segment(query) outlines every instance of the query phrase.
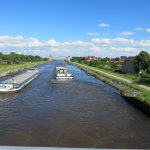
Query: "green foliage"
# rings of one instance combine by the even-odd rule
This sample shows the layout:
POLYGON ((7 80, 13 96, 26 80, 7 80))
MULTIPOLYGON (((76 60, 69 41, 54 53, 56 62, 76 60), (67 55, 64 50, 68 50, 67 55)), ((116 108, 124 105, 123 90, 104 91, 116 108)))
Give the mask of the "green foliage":
POLYGON ((71 61, 81 63, 83 64, 85 62, 85 58, 83 57, 72 57, 71 61))
POLYGON ((39 56, 25 55, 21 54, 17 54, 13 52, 9 53, 11 54, 4 55, 4 54, 0 52, 0 64, 5 64, 5 63, 10 65, 15 64, 21 64, 27 62, 34 62, 46 60, 44 57, 44 59, 39 56))
MULTIPOLYGON (((119 62, 114 62, 116 63, 111 62, 107 62, 111 59, 107 57, 105 58, 100 59, 102 60, 86 60, 85 57, 72 57, 72 60, 70 61, 75 62, 88 65, 94 67, 100 68, 102 69, 111 70, 115 71, 121 69, 121 65, 123 65, 119 62)), ((120 58, 115 58, 116 61, 120 60, 118 59, 120 58)))
POLYGON ((150 105, 150 92, 144 92, 137 97, 140 101, 141 100, 150 105))
POLYGON ((118 64, 114 62, 114 63, 111 64, 111 69, 112 67, 113 71, 120 69, 119 68, 118 64))
POLYGON ((145 72, 150 73, 150 54, 149 53, 145 51, 142 51, 139 53, 140 54, 135 57, 135 68, 137 73, 143 70, 145 72))
POLYGON ((145 73, 141 73, 143 74, 140 74, 141 79, 140 77, 139 82, 144 83, 148 86, 150 86, 150 74, 145 73))
POLYGON ((106 62, 110 60, 110 58, 108 57, 104 57, 106 58, 103 58, 100 60, 106 62))

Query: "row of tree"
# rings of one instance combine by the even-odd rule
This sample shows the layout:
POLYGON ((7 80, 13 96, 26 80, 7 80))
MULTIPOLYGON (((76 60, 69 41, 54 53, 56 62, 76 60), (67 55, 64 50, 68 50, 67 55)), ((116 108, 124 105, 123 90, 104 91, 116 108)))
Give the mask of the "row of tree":
POLYGON ((25 55, 21 54, 17 54, 13 52, 12 52, 9 54, 4 54, 0 52, 0 64, 11 64, 9 65, 16 64, 20 64, 26 62, 33 62, 47 60, 47 58, 42 58, 39 56, 25 55))

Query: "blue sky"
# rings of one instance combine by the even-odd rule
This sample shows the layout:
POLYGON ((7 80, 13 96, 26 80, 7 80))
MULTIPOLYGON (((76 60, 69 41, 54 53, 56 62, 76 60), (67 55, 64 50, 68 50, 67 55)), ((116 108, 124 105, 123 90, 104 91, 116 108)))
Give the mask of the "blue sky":
POLYGON ((94 55, 104 57, 108 56, 111 57, 115 57, 123 55, 132 56, 137 54, 143 49, 150 52, 150 12, 149 8, 150 4, 150 0, 0 0, 0 51, 4 53, 9 53, 10 51, 14 51, 18 53, 21 53, 45 56, 51 55, 55 57, 61 57, 69 55, 74 56, 81 56, 94 55))

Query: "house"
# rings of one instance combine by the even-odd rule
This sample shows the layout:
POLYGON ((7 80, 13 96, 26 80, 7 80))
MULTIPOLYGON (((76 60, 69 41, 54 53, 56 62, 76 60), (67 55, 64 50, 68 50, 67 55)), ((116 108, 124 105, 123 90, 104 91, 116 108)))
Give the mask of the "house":
POLYGON ((122 72, 125 73, 133 73, 134 75, 135 71, 135 64, 134 66, 135 62, 134 64, 135 60, 135 57, 128 57, 122 64, 122 72))
POLYGON ((125 60, 125 58, 111 58, 110 57, 109 62, 115 63, 113 62, 119 62, 123 63, 125 60))
POLYGON ((87 56, 86 55, 85 60, 100 60, 101 58, 100 57, 92 56, 87 56))
POLYGON ((123 63, 126 59, 122 58, 121 59, 120 57, 119 62, 123 63))
POLYGON ((115 58, 111 58, 110 57, 109 62, 116 62, 116 59, 115 58))

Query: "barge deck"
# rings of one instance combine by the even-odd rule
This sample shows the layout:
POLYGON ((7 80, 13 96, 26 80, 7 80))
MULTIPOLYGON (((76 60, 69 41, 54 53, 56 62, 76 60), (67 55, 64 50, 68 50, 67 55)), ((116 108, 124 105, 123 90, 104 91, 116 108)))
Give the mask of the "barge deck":
POLYGON ((32 69, 34 68, 30 69, 23 73, 14 77, 8 79, 0 83, 0 93, 10 93, 15 92, 22 89, 23 87, 29 83, 39 75, 39 71, 36 69, 32 69))

